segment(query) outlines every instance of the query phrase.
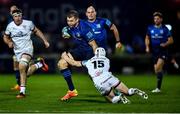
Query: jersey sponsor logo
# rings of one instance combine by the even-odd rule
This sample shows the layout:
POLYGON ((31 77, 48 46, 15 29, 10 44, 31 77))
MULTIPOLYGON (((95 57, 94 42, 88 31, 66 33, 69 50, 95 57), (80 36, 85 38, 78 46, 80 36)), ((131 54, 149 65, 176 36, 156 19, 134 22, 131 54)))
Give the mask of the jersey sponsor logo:
POLYGON ((100 34, 102 32, 100 31, 95 31, 94 33, 96 34, 100 34))
POLYGON ((98 28, 101 28, 101 25, 100 24, 96 24, 97 29, 98 28))
POLYGON ((93 35, 92 32, 89 32, 85 35, 89 38, 92 38, 93 35))
POLYGON ((165 32, 162 30, 160 30, 160 34, 163 34, 165 32))
POLYGON ((24 35, 22 31, 19 31, 19 32, 11 36, 14 37, 20 37, 27 36, 27 33, 25 34, 24 35))
POLYGON ((154 32, 154 30, 151 30, 152 35, 154 32))

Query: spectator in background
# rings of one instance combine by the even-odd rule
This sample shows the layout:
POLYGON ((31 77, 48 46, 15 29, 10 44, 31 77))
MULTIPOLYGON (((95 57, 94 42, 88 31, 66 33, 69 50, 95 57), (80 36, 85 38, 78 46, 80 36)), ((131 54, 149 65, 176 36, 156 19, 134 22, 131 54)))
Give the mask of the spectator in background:
POLYGON ((169 45, 173 44, 173 39, 170 32, 167 27, 163 24, 162 23, 163 20, 162 13, 158 12, 156 12, 153 14, 154 24, 149 26, 148 27, 145 39, 146 51, 148 53, 152 52, 154 66, 154 70, 157 76, 157 85, 156 89, 152 90, 153 93, 156 93, 161 92, 161 88, 163 76, 163 67, 168 58, 168 49, 169 45))

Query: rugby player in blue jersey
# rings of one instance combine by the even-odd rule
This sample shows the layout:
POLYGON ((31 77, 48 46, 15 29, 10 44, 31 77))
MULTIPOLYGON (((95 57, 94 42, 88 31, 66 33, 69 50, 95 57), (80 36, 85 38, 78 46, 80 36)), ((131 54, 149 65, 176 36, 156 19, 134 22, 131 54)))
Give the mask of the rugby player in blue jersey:
POLYGON ((98 46, 98 47, 102 47, 107 50, 107 32, 106 28, 108 28, 108 29, 113 31, 114 36, 116 40, 116 48, 121 48, 121 44, 120 40, 119 33, 116 26, 112 23, 109 19, 105 18, 96 17, 96 13, 97 15, 95 8, 93 6, 89 6, 86 11, 87 20, 86 22, 92 29, 94 33, 95 38, 94 36, 96 42, 98 46))
MULTIPOLYGON (((72 10, 68 12, 67 17, 67 22, 68 26, 64 27, 62 30, 62 37, 70 40, 68 41, 71 42, 73 46, 67 53, 70 58, 77 60, 85 60, 89 59, 94 56, 95 49, 97 48, 97 45, 94 39, 94 34, 92 30, 89 26, 89 25, 84 22, 84 21, 79 19, 79 15, 77 11, 73 10, 72 10)), ((78 93, 73 84, 71 76, 72 75, 70 70, 69 68, 69 64, 62 58, 61 57, 58 63, 58 68, 59 68, 61 73, 66 81, 69 89, 67 93, 64 97, 61 98, 61 100, 67 100, 78 95, 78 93)))
POLYGON ((168 46, 172 44, 173 44, 173 39, 170 32, 167 27, 163 24, 162 23, 163 20, 162 13, 158 12, 153 13, 154 23, 155 24, 148 26, 147 33, 145 39, 146 51, 147 53, 151 52, 153 57, 154 69, 155 72, 157 76, 157 87, 153 90, 152 91, 153 93, 157 93, 161 92, 161 87, 163 76, 163 67, 168 58, 168 46))

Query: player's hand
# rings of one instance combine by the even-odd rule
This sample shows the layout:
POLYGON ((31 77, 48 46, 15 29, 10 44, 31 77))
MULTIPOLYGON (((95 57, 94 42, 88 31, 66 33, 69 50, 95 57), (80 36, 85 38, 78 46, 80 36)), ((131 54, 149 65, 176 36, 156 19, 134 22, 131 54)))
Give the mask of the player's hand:
POLYGON ((121 48, 122 46, 121 42, 117 42, 116 44, 116 48, 121 48))
POLYGON ((45 47, 48 48, 50 46, 49 42, 45 41, 44 40, 45 47))
POLYGON ((64 52, 61 54, 61 58, 65 59, 63 58, 66 56, 66 52, 64 52))
POLYGON ((145 53, 149 53, 150 51, 148 47, 147 47, 145 51, 147 52, 145 53))
POLYGON ((165 46, 166 48, 166 44, 165 43, 161 43, 160 46, 164 48, 165 46))
POLYGON ((9 42, 8 45, 9 48, 13 48, 14 46, 13 47, 13 42, 9 42))
POLYGON ((69 33, 68 32, 68 27, 63 27, 62 32, 62 37, 66 39, 66 38, 70 38, 71 37, 69 33))

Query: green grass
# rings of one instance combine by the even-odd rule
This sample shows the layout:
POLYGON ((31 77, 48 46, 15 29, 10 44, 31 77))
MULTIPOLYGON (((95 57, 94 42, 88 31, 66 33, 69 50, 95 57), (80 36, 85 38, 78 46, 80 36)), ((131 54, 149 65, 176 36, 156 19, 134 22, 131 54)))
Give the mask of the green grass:
POLYGON ((0 112, 60 112, 75 112, 79 113, 83 112, 94 113, 92 112, 113 113, 121 113, 125 112, 134 113, 143 112, 148 113, 156 112, 160 113, 165 112, 180 112, 180 76, 166 76, 164 77, 162 89, 162 93, 158 94, 151 94, 151 90, 155 88, 156 80, 155 76, 144 75, 128 76, 124 76, 118 75, 118 78, 122 80, 128 87, 136 87, 145 91, 149 96, 149 100, 144 100, 137 96, 127 97, 131 100, 131 104, 112 104, 107 102, 97 91, 94 86, 92 82, 86 74, 77 74, 73 76, 73 80, 76 87, 79 93, 79 96, 74 98, 69 101, 65 102, 58 100, 66 93, 67 89, 67 85, 62 76, 58 75, 34 75, 28 79, 27 92, 27 97, 23 99, 16 99, 15 97, 19 92, 9 90, 15 83, 15 79, 14 75, 8 75, 0 74, 0 112))

